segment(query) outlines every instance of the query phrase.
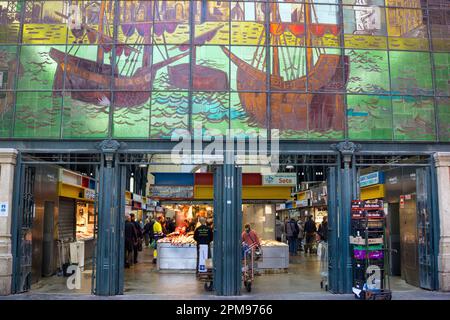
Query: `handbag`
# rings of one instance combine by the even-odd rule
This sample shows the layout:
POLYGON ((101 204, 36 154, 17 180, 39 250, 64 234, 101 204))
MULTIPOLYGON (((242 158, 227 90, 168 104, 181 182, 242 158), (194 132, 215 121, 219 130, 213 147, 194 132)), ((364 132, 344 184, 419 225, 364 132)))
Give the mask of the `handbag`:
POLYGON ((139 239, 138 240, 137 247, 138 251, 142 251, 143 249, 143 239, 141 238, 139 239))

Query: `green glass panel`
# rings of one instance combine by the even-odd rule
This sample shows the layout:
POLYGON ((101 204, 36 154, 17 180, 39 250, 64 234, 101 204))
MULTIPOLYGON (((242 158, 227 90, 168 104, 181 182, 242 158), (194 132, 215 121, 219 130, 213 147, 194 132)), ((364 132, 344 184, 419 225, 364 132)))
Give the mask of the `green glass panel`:
POLYGON ((139 92, 136 91, 127 93, 123 92, 116 92, 115 99, 118 94, 128 94, 130 99, 135 98, 133 96, 148 97, 146 102, 130 107, 117 107, 114 109, 113 130, 113 136, 116 138, 148 138, 150 131, 150 120, 151 98, 150 92, 139 92))
POLYGON ((111 98, 110 92, 104 91, 72 91, 70 92, 65 92, 64 98, 63 119, 63 138, 79 138, 83 139, 106 138, 108 135, 109 112, 110 108, 109 102, 111 98))
POLYGON ((192 96, 192 125, 194 130, 193 133, 194 138, 201 138, 202 135, 205 138, 209 138, 215 134, 212 133, 226 135, 229 128, 229 92, 194 92, 192 96))
POLYGON ((433 141, 436 139, 434 105, 433 98, 404 96, 402 97, 393 97, 392 102, 393 108, 394 140, 433 141))
POLYGON ((172 135, 178 129, 187 130, 189 122, 189 96, 187 92, 152 92, 151 113, 151 130, 150 137, 156 139, 170 139, 172 135))
POLYGON ((268 128, 266 113, 267 100, 267 96, 265 93, 257 92, 248 92, 246 93, 243 92, 239 93, 230 93, 230 127, 237 136, 241 138, 250 137, 255 137, 259 134, 267 134, 267 126, 268 128), (258 118, 250 113, 251 107, 250 105, 246 103, 248 95, 258 103, 258 118))
POLYGON ((430 57, 429 53, 413 52, 406 52, 392 51, 389 53, 390 57, 391 87, 393 94, 400 94, 429 95, 433 94, 433 89, 432 85, 430 57))
POLYGON ((14 133, 14 137, 19 138, 60 138, 60 132, 61 114, 62 102, 61 93, 51 92, 44 92, 17 92, 16 109, 16 114, 14 133))
POLYGON ((450 97, 443 97, 437 99, 438 118, 439 122, 439 137, 440 141, 449 142, 450 142, 450 97))
POLYGON ((450 95, 450 81, 449 83, 450 75, 450 53, 434 53, 435 72, 436 94, 444 96, 446 95, 450 95))
POLYGON ((9 137, 12 124, 13 110, 12 108, 14 99, 14 92, 10 91, 0 91, 0 137, 9 137))
POLYGON ((387 52, 371 50, 346 50, 346 56, 348 56, 349 62, 349 68, 350 72, 347 85, 347 92, 356 93, 387 93, 390 91, 389 82, 389 77, 388 56, 387 52))
POLYGON ((66 46, 44 46, 31 45, 27 46, 22 46, 20 50, 20 62, 23 67, 23 73, 19 75, 17 90, 51 90, 53 89, 62 90, 63 87, 54 88, 54 80, 58 64, 55 59, 51 57, 51 50, 57 51, 64 57, 66 46))
POLYGON ((359 140, 392 140, 393 133, 392 122, 392 113, 391 100, 389 96, 363 95, 347 95, 347 116, 349 136, 350 139, 359 140))

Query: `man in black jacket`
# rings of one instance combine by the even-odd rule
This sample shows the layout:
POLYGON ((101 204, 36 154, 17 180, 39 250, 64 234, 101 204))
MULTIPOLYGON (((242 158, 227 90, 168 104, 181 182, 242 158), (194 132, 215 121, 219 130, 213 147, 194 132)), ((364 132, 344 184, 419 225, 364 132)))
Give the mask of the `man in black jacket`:
MULTIPOLYGON (((201 225, 199 227, 195 229, 194 234, 194 239, 197 243, 197 270, 196 272, 198 275, 199 271, 199 266, 200 258, 199 260, 200 252, 200 245, 205 245, 209 246, 213 239, 213 233, 211 229, 206 225, 206 220, 204 217, 200 217, 199 221, 201 225)), ((209 247, 208 250, 208 257, 210 256, 209 251, 209 247)))
POLYGON ((135 214, 131 213, 130 215, 131 219, 131 222, 135 229, 136 235, 137 235, 137 239, 133 247, 134 255, 134 264, 137 264, 138 262, 138 256, 139 246, 139 242, 141 242, 140 244, 142 247, 142 241, 143 235, 142 230, 140 225, 135 219, 135 214))
POLYGON ((125 268, 129 268, 131 264, 133 264, 132 254, 134 249, 135 243, 137 243, 137 235, 136 230, 133 224, 132 224, 130 215, 127 215, 126 217, 124 233, 125 241, 125 268))
POLYGON ((309 253, 312 253, 312 247, 315 240, 316 233, 317 229, 315 223, 312 219, 312 215, 311 214, 308 218, 307 222, 305 224, 304 230, 306 239, 305 250, 305 255, 309 250, 309 253))

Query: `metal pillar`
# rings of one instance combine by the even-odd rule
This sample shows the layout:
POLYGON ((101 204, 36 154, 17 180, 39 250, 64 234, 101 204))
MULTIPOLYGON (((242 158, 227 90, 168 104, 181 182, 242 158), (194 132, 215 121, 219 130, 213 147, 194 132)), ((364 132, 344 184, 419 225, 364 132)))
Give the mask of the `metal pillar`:
POLYGON ((123 246, 123 212, 120 205, 123 197, 122 192, 121 171, 118 162, 118 156, 117 152, 120 147, 119 142, 112 140, 107 140, 102 142, 99 146, 102 152, 102 159, 100 169, 100 177, 98 223, 98 240, 96 250, 96 262, 95 295, 108 296, 121 294, 123 290, 123 267, 124 263, 123 246))
POLYGON ((356 197, 354 184, 356 184, 353 167, 354 167, 354 154, 361 146, 347 141, 333 146, 340 152, 340 157, 342 164, 342 169, 338 171, 338 206, 339 210, 338 217, 338 242, 337 247, 339 275, 338 276, 338 289, 336 293, 352 293, 352 263, 349 239, 351 228, 351 218, 350 214, 351 208, 351 201, 356 197))
POLYGON ((241 281, 241 240, 242 220, 241 169, 232 164, 226 164, 216 168, 214 179, 214 248, 213 252, 214 264, 214 283, 216 294, 220 296, 227 296, 240 295, 241 281))
POLYGON ((329 279, 328 283, 330 292, 336 293, 339 291, 338 284, 339 275, 338 260, 339 253, 338 246, 338 203, 337 176, 337 171, 335 167, 331 167, 327 169, 327 178, 328 210, 328 231, 329 235, 328 238, 329 266, 328 270, 329 274, 329 279))

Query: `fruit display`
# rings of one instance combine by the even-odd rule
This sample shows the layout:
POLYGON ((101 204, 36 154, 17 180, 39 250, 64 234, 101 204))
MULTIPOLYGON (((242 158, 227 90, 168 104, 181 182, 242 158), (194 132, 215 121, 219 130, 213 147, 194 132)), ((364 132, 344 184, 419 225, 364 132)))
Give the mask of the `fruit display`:
POLYGON ((183 235, 169 234, 168 236, 159 240, 158 239, 158 243, 169 243, 175 246, 196 245, 196 241, 194 239, 192 234, 187 235, 183 235))
POLYGON ((261 240, 261 245, 264 246, 288 246, 284 243, 273 240, 261 240))

